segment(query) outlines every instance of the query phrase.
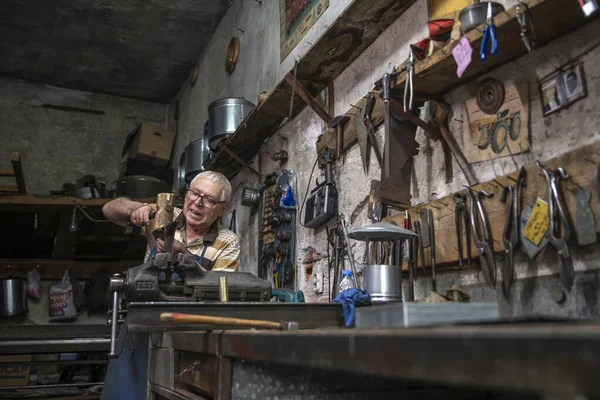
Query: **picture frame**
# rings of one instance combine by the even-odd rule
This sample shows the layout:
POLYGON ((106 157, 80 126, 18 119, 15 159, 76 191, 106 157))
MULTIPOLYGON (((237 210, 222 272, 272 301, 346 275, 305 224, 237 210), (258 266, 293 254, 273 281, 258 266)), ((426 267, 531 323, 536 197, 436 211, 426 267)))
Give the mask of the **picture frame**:
POLYGON ((587 97, 587 89, 583 61, 576 61, 556 71, 540 80, 539 84, 539 88, 542 111, 544 117, 552 114, 569 107, 574 103, 586 97, 587 97))

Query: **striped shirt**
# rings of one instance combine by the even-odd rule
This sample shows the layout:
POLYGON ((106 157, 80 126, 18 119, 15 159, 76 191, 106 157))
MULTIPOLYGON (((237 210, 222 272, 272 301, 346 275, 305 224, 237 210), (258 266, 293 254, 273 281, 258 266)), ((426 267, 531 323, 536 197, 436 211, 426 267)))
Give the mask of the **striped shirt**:
MULTIPOLYGON (((183 243, 187 251, 195 255, 198 263, 207 270, 215 270, 233 272, 237 270, 239 266, 240 252, 240 245, 237 235, 231 231, 225 228, 216 221, 207 233, 202 237, 193 239, 188 243, 186 238, 185 217, 181 209, 175 207, 174 212, 174 216, 178 223, 175 235, 175 239, 183 243)), ((153 236, 149 242, 145 257, 145 261, 156 252, 154 242, 153 236)))

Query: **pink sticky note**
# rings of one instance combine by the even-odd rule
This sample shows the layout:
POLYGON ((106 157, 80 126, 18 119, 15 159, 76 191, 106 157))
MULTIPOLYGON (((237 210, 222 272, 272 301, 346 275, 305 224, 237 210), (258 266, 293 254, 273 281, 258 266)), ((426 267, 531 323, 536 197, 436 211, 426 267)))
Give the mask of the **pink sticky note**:
POLYGON ((471 62, 472 58, 472 48, 469 41, 466 37, 463 37, 455 48, 451 51, 458 66, 457 71, 457 76, 460 78, 464 72, 471 62))

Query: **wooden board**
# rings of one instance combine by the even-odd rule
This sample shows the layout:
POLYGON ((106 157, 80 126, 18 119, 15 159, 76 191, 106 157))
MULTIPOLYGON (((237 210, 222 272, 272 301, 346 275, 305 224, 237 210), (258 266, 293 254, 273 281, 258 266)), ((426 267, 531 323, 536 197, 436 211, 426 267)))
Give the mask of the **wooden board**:
POLYGON ((524 152, 529 149, 529 116, 528 85, 525 81, 517 84, 513 82, 504 82, 505 92, 505 99, 504 103, 496 115, 489 115, 480 110, 476 98, 470 98, 463 104, 464 114, 463 133, 464 153, 468 163, 474 163, 504 157, 524 152))
MULTIPOLYGON (((0 211, 10 208, 13 209, 10 206, 28 207, 33 206, 73 206, 77 204, 81 206, 90 207, 101 207, 105 204, 114 199, 110 198, 84 199, 75 197, 47 195, 0 195, 0 211)), ((145 202, 152 202, 156 199, 135 199, 136 201, 145 202)))
MULTIPOLYGON (((309 94, 315 97, 320 93, 349 65, 367 48, 374 42, 376 38, 413 4, 415 0, 353 0, 319 40, 297 63, 296 77, 309 94)), ((290 117, 289 110, 293 88, 283 79, 261 104, 249 113, 236 131, 226 142, 227 147, 246 162, 250 162, 264 143, 279 127, 286 116, 293 118, 305 108, 306 104, 296 92, 294 96, 294 106, 290 117)), ((224 151, 220 149, 206 165, 207 169, 221 172, 231 178, 243 167, 224 151)))
POLYGON ((134 266, 141 264, 141 260, 90 261, 67 260, 31 259, 0 259, 0 278, 16 277, 27 278, 28 272, 34 268, 38 269, 41 279, 54 280, 58 280, 62 279, 65 269, 69 268, 77 271, 77 277, 80 279, 89 279, 93 276, 102 275, 108 277, 115 273, 120 273, 134 266))
MULTIPOLYGON (((555 169, 560 166, 564 168, 571 178, 560 183, 565 203, 571 221, 575 221, 576 205, 574 194, 570 191, 579 185, 590 190, 592 194, 591 204, 595 217, 596 230, 600 233, 600 201, 596 187, 596 180, 600 158, 600 142, 591 145, 582 147, 542 163, 546 168, 555 169)), ((451 194, 437 201, 424 204, 410 209, 409 213, 412 222, 418 219, 419 210, 426 208, 433 210, 436 242, 436 264, 457 263, 458 255, 455 228, 454 205, 451 194)), ((501 185, 514 184, 507 177, 517 178, 518 172, 507 175, 496 179, 498 183, 492 181, 474 186, 473 191, 482 189, 494 194, 493 198, 483 200, 492 239, 494 252, 500 252, 504 251, 503 238, 503 232, 506 214, 505 205, 499 201, 502 191, 501 185)), ((521 209, 537 198, 547 200, 547 187, 546 180, 536 165, 527 166, 526 185, 522 192, 522 198, 521 209)), ((401 227, 404 216, 400 214, 384 219, 389 222, 394 221, 401 227)), ((430 266, 430 249, 425 249, 426 264, 430 266)), ((575 246, 576 241, 574 228, 572 229, 571 246, 575 246)), ((472 257, 478 258, 478 253, 472 243, 472 257)), ((547 251, 556 251, 552 247, 547 251)))
MULTIPOLYGON (((520 26, 516 18, 516 6, 498 15, 494 19, 498 41, 498 55, 489 55, 487 61, 483 62, 478 58, 479 50, 484 29, 476 28, 465 35, 469 40, 473 49, 472 61, 460 79, 456 75, 457 66, 451 52, 457 42, 451 42, 443 48, 415 65, 414 88, 415 92, 427 95, 441 95, 476 78, 482 74, 519 57, 527 52, 520 36, 520 26)), ((577 1, 567 0, 529 0, 525 1, 532 13, 535 26, 536 47, 539 47, 554 39, 581 27, 592 19, 585 17, 577 1)), ((406 73, 402 72, 393 83, 394 91, 402 92, 406 78, 406 73)))
POLYGON ((280 8, 280 59, 282 62, 301 40, 328 7, 329 5, 329 0, 279 0, 280 8))

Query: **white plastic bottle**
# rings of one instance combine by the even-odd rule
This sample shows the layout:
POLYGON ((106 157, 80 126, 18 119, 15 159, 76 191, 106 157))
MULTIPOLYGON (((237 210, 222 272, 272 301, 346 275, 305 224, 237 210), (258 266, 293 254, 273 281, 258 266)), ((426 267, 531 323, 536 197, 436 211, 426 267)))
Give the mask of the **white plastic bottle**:
POLYGON ((344 270, 343 272, 342 270, 342 277, 343 277, 339 285, 339 292, 338 294, 348 289, 355 288, 354 281, 353 283, 352 276, 352 271, 348 270, 344 270))

